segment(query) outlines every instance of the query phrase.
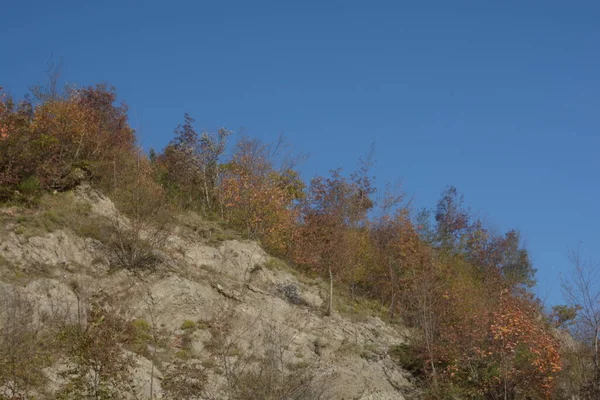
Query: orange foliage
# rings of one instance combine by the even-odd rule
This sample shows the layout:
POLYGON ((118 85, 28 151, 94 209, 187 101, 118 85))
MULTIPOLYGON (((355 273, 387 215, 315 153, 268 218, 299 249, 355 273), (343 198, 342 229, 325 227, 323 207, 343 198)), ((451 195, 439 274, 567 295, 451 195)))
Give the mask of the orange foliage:
POLYGON ((493 352, 504 370, 505 376, 498 378, 507 380, 515 386, 523 393, 534 394, 542 394, 545 398, 550 397, 554 387, 555 376, 561 368, 560 361, 559 344, 539 319, 540 316, 529 301, 514 296, 504 290, 498 309, 493 313, 490 328, 490 335, 491 341, 488 353, 493 352))
POLYGON ((262 151, 256 148, 256 143, 242 140, 239 145, 240 149, 224 172, 220 182, 219 193, 224 208, 223 212, 225 220, 244 231, 248 237, 261 239, 263 245, 271 251, 279 255, 285 254, 288 250, 294 230, 298 212, 293 206, 293 201, 297 198, 298 192, 293 188, 301 184, 293 171, 286 171, 289 179, 283 174, 274 170, 262 151))
MULTIPOLYGON (((504 396, 505 392, 509 398, 550 398, 554 390, 556 376, 561 368, 559 343, 551 334, 548 327, 540 320, 541 316, 530 301, 503 290, 498 301, 493 302, 485 301, 485 293, 472 293, 480 302, 480 307, 466 310, 459 304, 464 301, 454 295, 453 305, 464 309, 457 314, 456 308, 449 313, 454 315, 454 320, 446 318, 446 330, 441 338, 441 345, 449 351, 442 352, 441 360, 446 366, 443 372, 448 380, 464 387, 468 381, 474 396, 504 396)), ((469 295, 463 291, 460 296, 469 295)))
POLYGON ((127 124, 127 108, 123 106, 115 106, 116 95, 113 89, 100 85, 71 91, 63 98, 47 100, 36 106, 26 100, 15 109, 11 101, 3 100, 0 109, 0 156, 0 185, 15 185, 29 177, 35 176, 39 181, 42 188, 51 188, 62 189, 65 184, 64 179, 76 166, 98 177, 106 173, 107 163, 114 158, 116 153, 125 151, 132 155, 134 151, 135 137, 133 131, 127 124))

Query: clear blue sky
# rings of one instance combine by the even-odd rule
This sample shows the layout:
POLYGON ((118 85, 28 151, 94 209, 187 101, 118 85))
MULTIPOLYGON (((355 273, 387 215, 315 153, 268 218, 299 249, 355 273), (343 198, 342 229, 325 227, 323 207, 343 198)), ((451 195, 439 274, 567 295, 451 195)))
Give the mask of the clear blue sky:
POLYGON ((375 141, 377 163, 374 170, 380 184, 401 179, 416 206, 434 206, 445 185, 456 185, 474 211, 502 231, 512 227, 521 229, 538 271, 538 294, 552 303, 560 302, 559 273, 568 267, 567 250, 580 242, 587 255, 599 259, 600 179, 600 3, 596 1, 421 1, 417 2, 337 1, 45 1, 5 1, 0 12, 0 85, 20 97, 30 84, 43 80, 44 68, 52 52, 65 60, 64 79, 81 85, 107 81, 116 86, 122 99, 130 105, 132 126, 140 130, 144 147, 163 147, 186 111, 196 118, 198 128, 212 129, 223 126, 271 141, 284 132, 296 150, 310 154, 302 169, 306 177, 338 167, 350 169, 375 141))

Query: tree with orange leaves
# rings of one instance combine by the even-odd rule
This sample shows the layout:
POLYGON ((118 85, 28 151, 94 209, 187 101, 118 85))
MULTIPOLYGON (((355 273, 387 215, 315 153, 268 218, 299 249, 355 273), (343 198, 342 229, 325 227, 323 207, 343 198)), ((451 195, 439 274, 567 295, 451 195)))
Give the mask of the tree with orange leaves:
POLYGON ((468 398, 505 399, 550 399, 555 389, 556 376, 561 369, 559 342, 553 336, 533 303, 527 298, 516 295, 505 289, 501 292, 499 301, 486 306, 492 307, 492 311, 479 310, 480 314, 470 322, 459 317, 455 325, 461 332, 456 331, 443 336, 444 345, 452 350, 445 361, 444 377, 456 387, 460 388, 462 395, 468 398))
POLYGON ((223 216, 225 220, 235 227, 241 230, 250 238, 260 239, 266 248, 278 255, 284 255, 288 250, 298 214, 293 202, 303 197, 303 185, 296 171, 289 167, 282 170, 277 170, 271 161, 269 155, 269 147, 255 140, 243 138, 237 144, 238 148, 231 161, 223 167, 219 187, 220 200, 223 205, 223 216))
POLYGON ((115 160, 120 157, 132 157, 135 152, 135 136, 127 121, 127 107, 123 105, 115 105, 116 95, 115 89, 102 85, 78 89, 72 89, 64 96, 56 98, 52 97, 35 105, 26 98, 15 107, 11 99, 3 99, 0 114, 0 124, 3 139, 0 143, 0 184, 13 190, 26 179, 35 179, 42 189, 65 189, 70 186, 68 177, 74 169, 87 172, 89 177, 99 180, 107 179, 114 169, 115 160))

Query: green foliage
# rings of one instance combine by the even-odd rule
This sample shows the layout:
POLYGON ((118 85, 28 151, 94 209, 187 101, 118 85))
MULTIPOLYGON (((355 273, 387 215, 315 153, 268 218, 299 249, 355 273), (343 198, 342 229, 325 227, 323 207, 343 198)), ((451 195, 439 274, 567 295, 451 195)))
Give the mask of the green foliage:
POLYGON ((550 319, 557 328, 567 328, 574 323, 577 317, 579 309, 580 311, 582 307, 579 305, 572 306, 566 305, 557 305, 552 307, 552 311, 550 315, 550 319))
POLYGON ((404 369, 410 372, 414 377, 423 377, 425 372, 425 366, 423 358, 417 347, 406 344, 401 344, 399 345, 391 346, 388 351, 389 356, 399 365, 404 369))
POLYGON ((134 351, 145 356, 149 355, 148 349, 148 345, 152 344, 154 340, 153 336, 152 327, 146 320, 142 319, 137 319, 132 322, 134 336, 131 343, 134 351))
POLYGON ((25 295, 14 289, 9 289, 5 286, 0 288, 0 350, 0 398, 12 399, 29 397, 20 397, 21 394, 25 395, 34 391, 42 392, 47 379, 42 370, 53 362, 53 341, 49 332, 43 330, 41 324, 34 319, 35 310, 33 305, 25 295))
POLYGON ((28 204, 34 204, 41 194, 41 186, 40 182, 38 178, 34 176, 31 176, 26 178, 17 185, 17 191, 16 200, 22 200, 28 204))
POLYGON ((193 330, 196 328, 196 324, 194 321, 190 320, 186 320, 181 324, 180 329, 186 331, 193 330))
POLYGON ((131 343, 136 337, 134 326, 114 312, 108 312, 98 304, 94 304, 89 311, 87 319, 84 324, 66 326, 61 330, 59 338, 64 346, 70 362, 70 368, 61 374, 66 381, 59 390, 57 394, 57 399, 80 399, 84 398, 103 399, 122 399, 122 393, 131 390, 131 370, 134 366, 134 359, 124 351, 122 345, 131 343))

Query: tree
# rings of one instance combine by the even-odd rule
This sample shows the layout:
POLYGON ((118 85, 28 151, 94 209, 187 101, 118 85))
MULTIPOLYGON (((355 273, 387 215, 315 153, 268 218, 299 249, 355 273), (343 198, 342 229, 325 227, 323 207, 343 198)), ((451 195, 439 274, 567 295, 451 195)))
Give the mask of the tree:
POLYGON ((511 229, 502 236, 490 234, 489 230, 485 229, 480 221, 477 221, 471 225, 466 234, 465 246, 465 256, 472 264, 476 265, 483 270, 493 270, 500 274, 507 283, 514 287, 523 287, 530 288, 534 286, 535 282, 534 276, 536 271, 531 262, 528 251, 521 242, 520 234, 517 230, 511 229))
POLYGON ((184 116, 184 123, 176 128, 174 133, 174 137, 159 158, 160 163, 165 166, 165 176, 161 178, 161 183, 167 188, 170 195, 183 207, 193 207, 201 203, 202 195, 202 178, 201 173, 202 169, 201 160, 199 155, 200 149, 200 137, 193 126, 194 120, 187 112, 184 116))
POLYGON ((492 374, 492 380, 486 384, 486 392, 495 394, 496 398, 523 398, 540 397, 549 398, 553 392, 557 373, 561 368, 559 348, 559 343, 536 316, 537 310, 528 300, 511 295, 507 289, 502 295, 498 308, 492 314, 490 330, 490 340, 488 354, 491 358, 486 364, 498 366, 498 374, 492 374))
POLYGON ((0 109, 0 125, 3 139, 0 144, 0 183, 10 191, 14 190, 23 180, 35 178, 42 189, 66 190, 72 187, 84 178, 100 181, 110 181, 115 161, 125 153, 131 155, 135 150, 135 136, 127 121, 127 107, 123 105, 115 106, 116 94, 115 90, 104 85, 98 85, 79 89, 71 89, 65 96, 48 98, 35 106, 26 98, 17 106, 8 98, 3 99, 0 109))
POLYGON ((352 260, 356 257, 356 249, 351 243, 352 233, 366 228, 368 224, 368 213, 374 206, 372 196, 375 192, 368 174, 369 165, 363 164, 356 173, 352 174, 350 179, 343 177, 340 169, 332 171, 330 178, 316 177, 311 180, 306 198, 301 205, 301 224, 295 246, 294 257, 296 262, 306 265, 329 277, 329 291, 327 313, 331 314, 333 310, 333 288, 335 275, 353 268, 352 260))
POLYGON ((442 376, 462 398, 511 399, 541 399, 552 398, 555 391, 557 375, 561 368, 560 345, 550 328, 540 316, 538 306, 528 298, 515 295, 508 289, 502 290, 499 299, 489 299, 486 292, 486 287, 455 281, 447 295, 448 305, 442 311, 438 354, 442 368, 442 376))
POLYGON ((584 383, 582 391, 585 398, 598 398, 600 394, 600 348, 599 344, 600 326, 600 264, 596 263, 591 260, 583 260, 579 251, 571 251, 569 257, 572 267, 570 278, 562 280, 562 289, 563 295, 567 301, 567 305, 578 310, 571 332, 586 346, 587 351, 584 355, 584 363, 588 365, 589 374, 583 377, 584 383))
POLYGON ((304 194, 304 185, 297 172, 285 164, 282 169, 275 166, 272 161, 271 148, 259 141, 241 137, 237 144, 237 150, 228 164, 224 166, 221 174, 219 192, 223 210, 222 215, 229 224, 241 230, 250 238, 260 239, 265 247, 278 255, 282 255, 288 252, 298 215, 298 210, 294 205, 304 194))
POLYGON ((123 345, 131 342, 134 336, 133 325, 116 312, 108 312, 100 304, 94 304, 89 311, 87 322, 70 326, 65 326, 61 333, 62 342, 66 345, 70 363, 70 368, 62 374, 67 380, 57 393, 58 399, 79 399, 84 398, 100 400, 121 398, 123 393, 131 390, 131 370, 135 364, 134 358, 123 350, 123 345))
POLYGON ((46 76, 46 80, 45 84, 38 84, 31 87, 31 91, 37 101, 44 103, 57 100, 64 96, 64 92, 59 87, 60 80, 63 71, 64 61, 62 57, 57 61, 55 60, 53 54, 47 63, 47 67, 45 72, 46 76))
POLYGON ((565 305, 554 305, 550 314, 550 317, 554 325, 558 328, 568 328, 574 323, 577 318, 579 310, 581 310, 581 306, 577 305, 573 306, 565 305))
POLYGON ((451 251, 456 251, 460 249, 462 236, 467 230, 469 226, 469 211, 463 208, 464 196, 460 195, 455 187, 449 186, 444 190, 436 208, 435 214, 436 228, 436 240, 441 248, 451 251))
POLYGON ((184 123, 176 128, 174 138, 165 149, 159 160, 161 164, 165 166, 166 174, 161 180, 163 184, 169 188, 171 193, 183 207, 199 208, 206 214, 212 211, 216 211, 219 193, 218 189, 219 181, 219 160, 226 148, 227 138, 233 133, 223 128, 218 130, 216 135, 206 132, 199 135, 193 127, 194 120, 187 112, 184 116, 184 123))
POLYGON ((389 304, 390 319, 392 320, 399 307, 402 291, 406 289, 407 275, 411 269, 416 267, 420 261, 419 252, 423 249, 417 233, 409 217, 409 210, 405 208, 399 208, 392 215, 386 214, 380 217, 371 225, 370 232, 376 251, 377 260, 375 264, 379 269, 373 268, 370 272, 372 279, 377 279, 373 284, 373 290, 380 293, 382 302, 389 304))

